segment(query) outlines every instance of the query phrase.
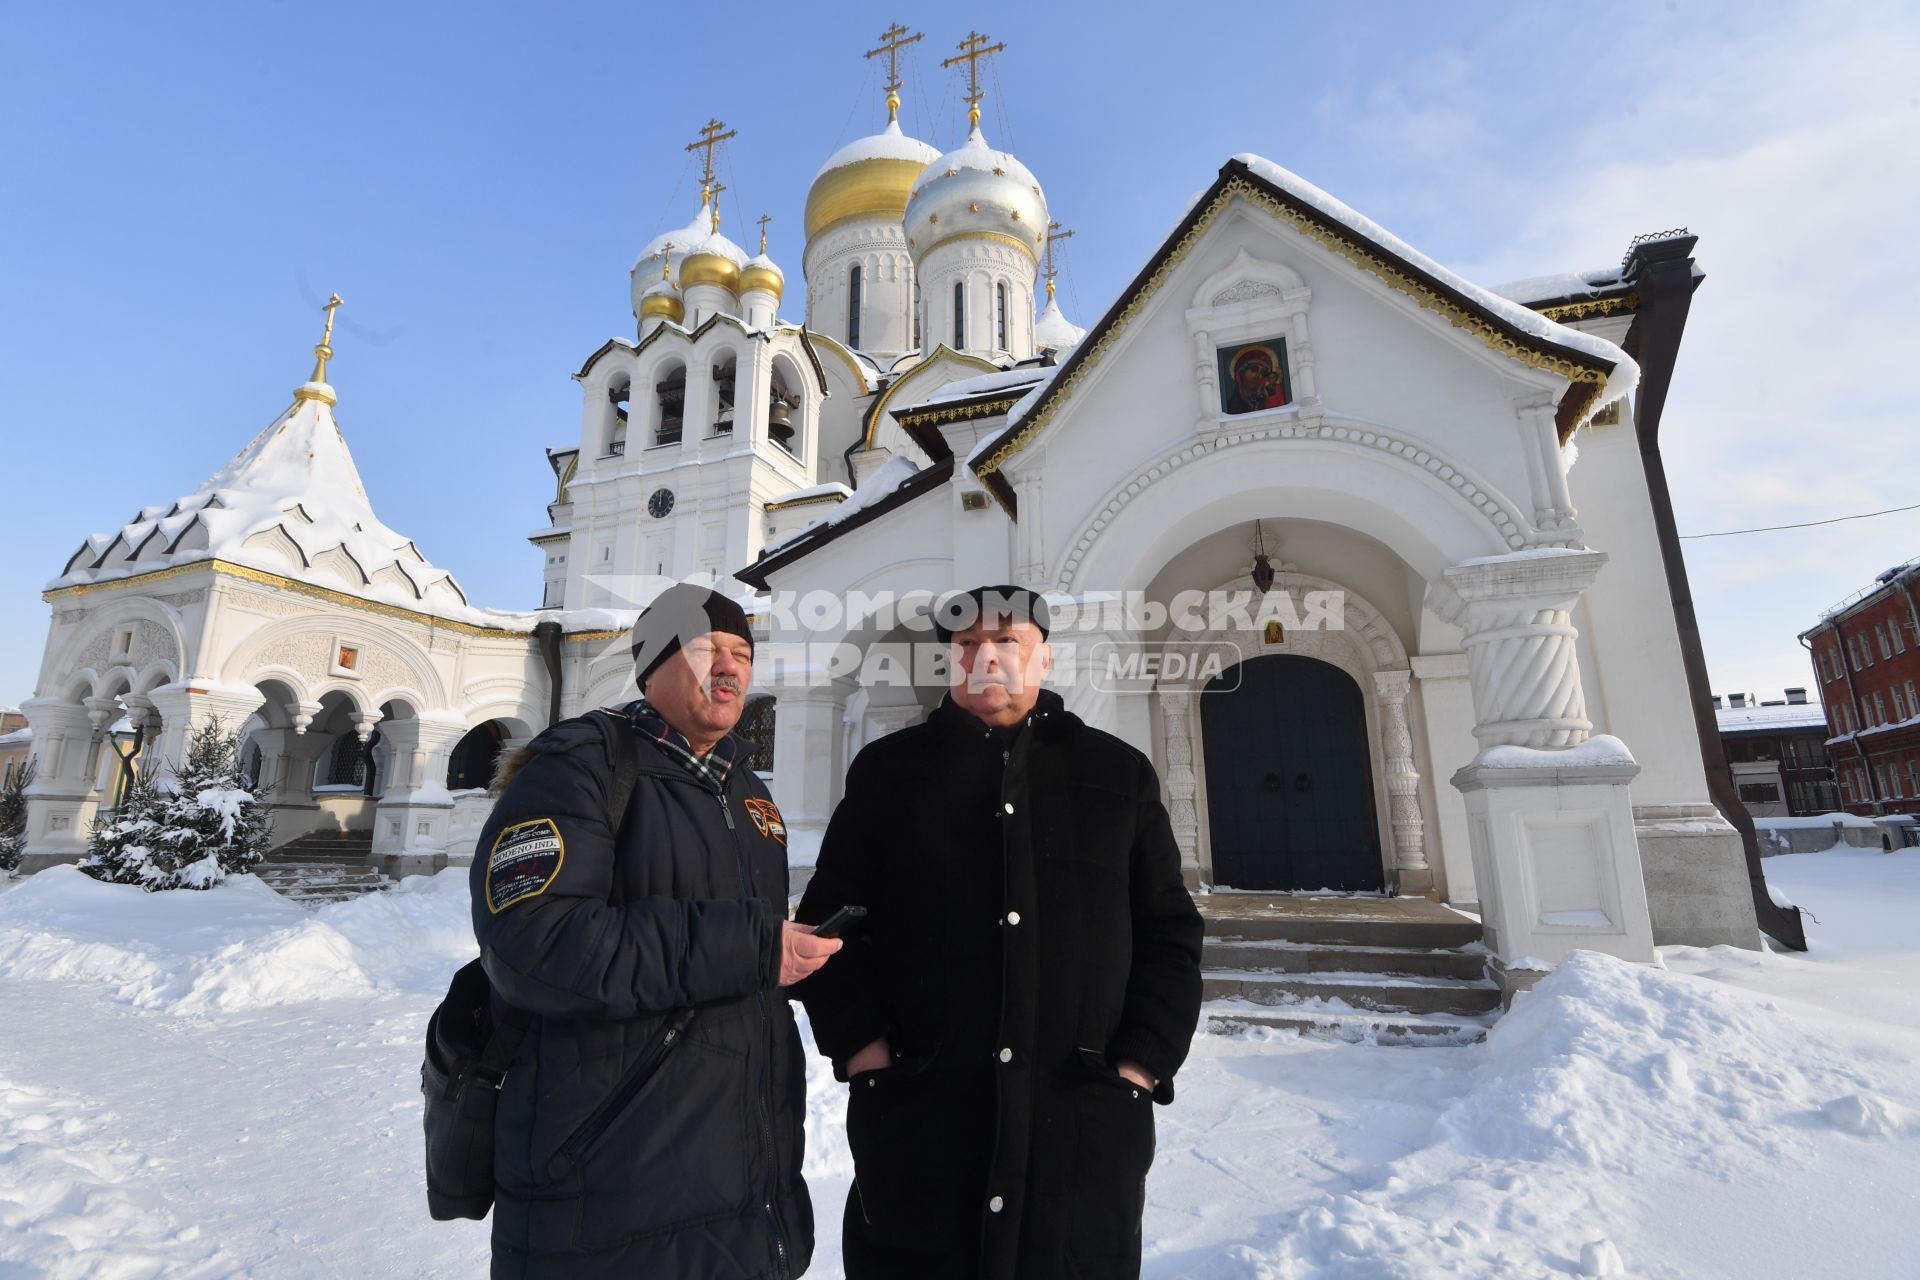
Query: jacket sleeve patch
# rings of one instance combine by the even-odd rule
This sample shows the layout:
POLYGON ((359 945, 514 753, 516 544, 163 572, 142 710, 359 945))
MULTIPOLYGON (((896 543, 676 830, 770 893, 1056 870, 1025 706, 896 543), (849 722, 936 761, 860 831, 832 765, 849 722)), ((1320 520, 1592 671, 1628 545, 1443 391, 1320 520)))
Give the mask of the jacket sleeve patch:
POLYGON ((749 797, 743 802, 747 813, 762 836, 776 841, 784 848, 787 843, 786 827, 777 806, 770 800, 757 797, 749 797))
POLYGON ((564 842, 552 819, 542 818, 505 827, 499 834, 488 857, 485 881, 486 900, 491 914, 497 914, 514 903, 544 893, 558 875, 564 860, 564 842))

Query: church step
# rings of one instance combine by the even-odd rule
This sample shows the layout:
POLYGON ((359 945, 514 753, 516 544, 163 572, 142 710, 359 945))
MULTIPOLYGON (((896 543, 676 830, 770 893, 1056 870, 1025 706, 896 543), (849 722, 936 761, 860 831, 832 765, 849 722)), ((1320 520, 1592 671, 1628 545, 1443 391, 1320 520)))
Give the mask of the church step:
POLYGON ((1203 1026, 1216 1033, 1234 1034, 1256 1026, 1355 1043, 1386 1045, 1443 1047, 1470 1044, 1484 1039, 1491 1018, 1374 1014, 1318 1009, 1279 1009, 1233 1000, 1215 1000, 1202 1006, 1203 1026))
POLYGON ((311 833, 297 837, 273 849, 271 854, 317 854, 325 856, 364 856, 371 850, 373 834, 369 831, 311 833))
POLYGON ((1485 977, 1485 955, 1469 951, 1327 945, 1323 946, 1267 941, 1208 939, 1205 944, 1203 962, 1210 970, 1236 970, 1264 973, 1372 973, 1406 976, 1478 980, 1485 977))
POLYGON ((261 880, 271 885, 292 884, 316 884, 325 883, 382 885, 388 879, 377 870, 352 871, 336 867, 274 867, 262 865, 255 868, 255 872, 261 880))
POLYGON ((1501 994, 1495 983, 1483 980, 1475 982, 1436 978, 1400 978, 1374 974, 1255 974, 1227 971, 1213 971, 1203 974, 1203 999, 1230 1000, 1261 1006, 1282 1008, 1310 1003, 1339 1003, 1349 1011, 1461 1015, 1475 1016, 1499 1011, 1501 994))
POLYGON ((1312 946, 1332 945, 1433 950, 1459 947, 1480 940, 1480 922, 1451 908, 1417 898, 1322 897, 1221 893, 1197 895, 1209 938, 1281 942, 1312 946))

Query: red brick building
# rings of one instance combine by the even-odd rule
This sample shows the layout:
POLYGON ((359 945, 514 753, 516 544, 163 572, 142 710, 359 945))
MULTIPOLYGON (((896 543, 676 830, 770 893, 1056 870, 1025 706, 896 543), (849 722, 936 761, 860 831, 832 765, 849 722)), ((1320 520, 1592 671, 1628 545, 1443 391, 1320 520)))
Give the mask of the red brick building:
POLYGON ((1810 649, 1831 734, 1827 741, 1845 809, 1864 816, 1920 812, 1920 601, 1920 559, 1881 572, 1872 584, 1832 608, 1799 638, 1810 649))

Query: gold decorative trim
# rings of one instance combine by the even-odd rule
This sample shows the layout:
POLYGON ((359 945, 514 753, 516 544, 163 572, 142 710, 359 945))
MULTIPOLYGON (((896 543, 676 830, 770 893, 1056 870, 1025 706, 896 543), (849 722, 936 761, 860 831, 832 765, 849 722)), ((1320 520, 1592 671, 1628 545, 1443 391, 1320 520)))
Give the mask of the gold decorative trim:
POLYGON ((105 582, 77 584, 44 592, 42 598, 46 602, 137 584, 146 585, 200 570, 204 570, 382 616, 479 637, 502 638, 527 638, 532 633, 504 628, 489 628, 439 617, 417 610, 366 599, 280 575, 213 558, 105 582))
POLYGON ((870 449, 874 447, 875 434, 893 396, 906 381, 924 369, 929 367, 944 355, 959 361, 976 365, 984 372, 1004 372, 1001 367, 982 358, 955 351, 943 343, 918 364, 896 377, 880 395, 869 415, 863 448, 870 449))
POLYGON ((1608 373, 1560 356, 1532 349, 1365 246, 1238 176, 1226 183, 1207 208, 1167 254, 1144 286, 1135 292, 1094 343, 1076 353, 1065 379, 1050 387, 1037 411, 1024 420, 1016 433, 973 468, 982 479, 998 471, 1049 422, 1059 404, 1100 361, 1137 314, 1156 293, 1235 197, 1265 210, 1331 252, 1350 261, 1477 338, 1486 347, 1530 367, 1551 371, 1577 384, 1588 384, 1592 389, 1574 417, 1576 422, 1604 387, 1608 373))
POLYGON ((995 231, 975 230, 954 233, 940 237, 925 248, 916 252, 916 260, 922 259, 939 247, 952 242, 977 239, 1003 242, 1018 248, 1037 263, 1039 259, 1032 244, 1018 237, 995 231))
POLYGON ((848 495, 829 493, 794 499, 778 501, 763 504, 763 511, 769 513, 785 509, 813 505, 828 502, 841 502, 846 500, 848 495))
POLYGON ((1552 306, 1533 308, 1543 317, 1559 322, 1584 319, 1610 315, 1620 312, 1638 312, 1640 300, 1637 291, 1623 294, 1552 306))
POLYGON ((962 403, 936 409, 909 408, 896 415, 896 419, 903 427, 909 422, 928 425, 951 421, 987 417, 1008 411, 1031 391, 1031 387, 1023 389, 1020 395, 996 397, 992 399, 962 403))
POLYGON ((802 333, 810 346, 817 341, 835 354, 845 363, 852 374, 854 382, 861 394, 868 394, 869 381, 866 373, 860 366, 858 362, 839 341, 829 335, 808 329, 803 325, 796 328, 802 333))

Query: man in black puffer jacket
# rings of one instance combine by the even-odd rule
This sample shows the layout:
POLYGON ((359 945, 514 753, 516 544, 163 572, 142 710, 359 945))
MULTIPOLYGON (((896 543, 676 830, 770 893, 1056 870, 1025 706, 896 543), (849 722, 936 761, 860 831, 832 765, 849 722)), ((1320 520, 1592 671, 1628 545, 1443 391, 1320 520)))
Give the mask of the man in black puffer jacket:
POLYGON ((493 1277, 585 1279, 647 1277, 786 1280, 805 1272, 813 1247, 812 1210, 801 1176, 805 1110, 805 1061, 783 988, 819 968, 840 944, 787 921, 786 828, 732 733, 747 694, 754 645, 740 607, 697 586, 669 587, 635 625, 633 648, 643 699, 619 711, 635 729, 638 769, 625 817, 610 830, 606 805, 620 749, 593 716, 563 721, 534 739, 480 836, 472 871, 473 920, 485 970, 500 1000, 535 1014, 503 1085, 496 1118, 493 1277))
POLYGON ((844 954, 799 988, 819 1047, 851 1087, 846 1127, 857 1178, 843 1217, 843 1256, 848 1280, 1127 1280, 1140 1272, 1145 1180, 1154 1154, 1154 1103, 1167 1104, 1199 1019, 1203 923, 1181 877, 1180 856, 1150 760, 1122 740, 1085 724, 1039 683, 1049 664, 1045 600, 1011 586, 980 589, 950 601, 937 616, 951 656, 952 688, 926 721, 870 744, 853 762, 797 917, 817 922, 849 902, 870 909, 844 954))

